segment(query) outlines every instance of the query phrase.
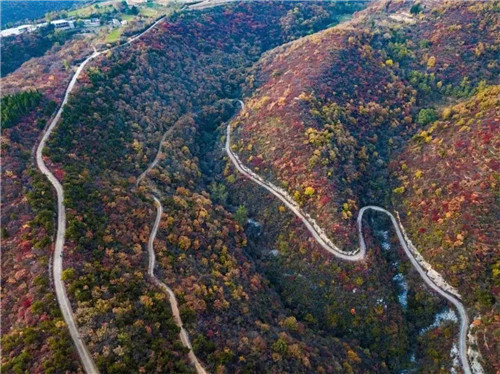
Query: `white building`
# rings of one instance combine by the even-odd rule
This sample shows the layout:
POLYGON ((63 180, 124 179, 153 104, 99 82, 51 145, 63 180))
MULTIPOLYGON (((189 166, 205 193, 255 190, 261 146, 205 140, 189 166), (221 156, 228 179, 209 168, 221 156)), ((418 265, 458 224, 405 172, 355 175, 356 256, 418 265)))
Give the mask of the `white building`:
POLYGON ((36 29, 37 28, 35 25, 31 25, 27 24, 28 25, 23 25, 16 27, 3 30, 0 31, 0 36, 5 37, 13 35, 19 35, 25 32, 30 32, 36 29))
POLYGON ((91 18, 93 19, 83 19, 84 27, 99 27, 100 25, 100 19, 96 18, 91 18))
MULTIPOLYGON (((32 25, 31 24, 27 24, 16 27, 3 30, 0 31, 0 36, 5 37, 13 35, 18 35, 22 34, 26 32, 31 32, 37 29, 48 26, 47 22, 32 25)), ((66 30, 75 28, 75 24, 73 20, 59 19, 61 20, 54 20, 49 23, 53 24, 56 30, 66 30)), ((92 19, 93 25, 97 21, 97 26, 101 25, 99 19, 92 19)))
POLYGON ((60 20, 55 20, 50 23, 53 24, 56 30, 63 30, 72 29, 75 27, 74 22, 75 21, 62 19, 60 20))

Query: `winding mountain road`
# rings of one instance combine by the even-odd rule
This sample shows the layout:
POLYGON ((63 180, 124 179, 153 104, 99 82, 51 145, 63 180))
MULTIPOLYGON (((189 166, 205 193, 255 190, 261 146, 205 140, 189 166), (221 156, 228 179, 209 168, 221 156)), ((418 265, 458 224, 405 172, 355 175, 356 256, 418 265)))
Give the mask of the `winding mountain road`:
MULTIPOLYGON (((399 241, 409 259, 425 283, 435 291, 454 305, 458 311, 460 316, 459 354, 464 373, 470 374, 471 370, 467 357, 467 343, 466 339, 469 320, 464 306, 458 299, 433 282, 415 258, 409 248, 398 223, 392 214, 385 209, 375 206, 366 206, 361 209, 357 219, 360 247, 355 251, 349 252, 343 251, 333 244, 318 224, 294 202, 287 192, 266 181, 242 164, 237 155, 232 152, 230 145, 231 124, 228 124, 225 148, 228 155, 237 170, 254 182, 263 187, 281 200, 296 216, 300 218, 315 239, 323 248, 337 257, 349 261, 358 261, 364 259, 366 252, 366 246, 362 233, 362 218, 365 211, 372 210, 380 212, 389 216, 396 232, 399 241)), ((64 193, 62 185, 47 167, 42 156, 42 152, 52 132, 59 122, 64 108, 79 76, 88 62, 102 54, 125 46, 140 38, 161 22, 162 17, 144 31, 137 35, 128 39, 124 44, 101 51, 96 51, 79 65, 66 90, 65 95, 60 107, 43 136, 36 150, 36 160, 38 168, 49 180, 56 190, 58 218, 56 239, 53 260, 53 274, 57 300, 84 369, 86 373, 100 373, 91 355, 80 336, 62 278, 64 240, 66 231, 66 218, 64 202, 64 193)), ((180 338, 185 347, 189 348, 189 358, 199 374, 207 373, 195 356, 187 333, 182 324, 175 295, 169 287, 154 276, 155 259, 154 242, 161 219, 163 209, 158 198, 153 195, 157 211, 155 222, 148 243, 149 262, 148 267, 148 274, 156 285, 161 288, 168 294, 175 322, 180 329, 180 338)), ((156 163, 143 173, 138 179, 142 179, 147 172, 156 165, 156 163)), ((161 145, 156 157, 160 155, 161 145)), ((239 101, 243 109, 243 102, 239 101)))
POLYGON ((154 250, 154 240, 155 240, 163 212, 163 208, 160 201, 156 196, 152 195, 157 211, 156 218, 148 242, 148 251, 149 257, 148 274, 152 280, 153 284, 160 288, 168 295, 171 308, 175 323, 180 329, 180 338, 183 345, 189 349, 188 357, 191 363, 195 368, 198 374, 206 374, 206 372, 194 353, 188 334, 183 325, 179 310, 177 301, 174 292, 164 283, 159 280, 154 274, 154 270, 156 262, 156 258, 154 250))
POLYGON ((67 88, 62 102, 56 114, 50 123, 43 136, 36 150, 36 162, 39 169, 49 180, 56 191, 57 199, 57 209, 58 215, 56 239, 53 260, 53 276, 57 300, 64 319, 68 327, 71 337, 76 348, 85 372, 91 374, 99 372, 94 360, 83 341, 76 325, 75 320, 70 302, 68 298, 62 277, 63 261, 63 253, 66 230, 66 215, 64 201, 64 193, 62 185, 48 168, 43 158, 42 152, 51 134, 59 121, 70 94, 74 88, 78 78, 86 65, 93 59, 102 54, 125 46, 135 41, 145 34, 161 22, 164 17, 162 17, 144 31, 137 35, 128 39, 124 44, 108 49, 101 51, 94 50, 93 54, 85 59, 78 67, 73 76, 67 88))
MULTIPOLYGON (((156 237, 163 212, 163 207, 158 197, 153 193, 157 193, 156 189, 151 195, 155 204, 157 212, 154 224, 149 237, 147 249, 149 258, 148 265, 148 274, 154 284, 168 295, 171 308, 175 323, 180 329, 180 338, 182 343, 189 351, 188 356, 189 360, 196 370, 197 374, 207 374, 204 368, 197 358, 193 350, 188 334, 183 325, 178 306, 177 300, 173 291, 165 283, 161 281, 155 276, 154 271, 156 264, 156 257, 154 249, 154 241, 156 237)), ((167 130, 161 138, 155 158, 153 160, 146 169, 137 179, 136 186, 139 186, 140 183, 153 168, 158 164, 162 151, 163 144, 166 139, 172 132, 177 125, 175 124, 167 130)))
MULTIPOLYGON (((308 214, 304 212, 296 202, 289 196, 287 192, 266 181, 247 167, 243 165, 238 156, 232 151, 230 139, 231 131, 231 121, 229 121, 227 128, 225 150, 236 169, 255 183, 264 188, 280 199, 304 224, 315 239, 323 248, 337 257, 349 261, 359 261, 365 258, 366 252, 366 244, 363 235, 362 219, 364 214, 367 210, 371 210, 385 214, 389 217, 396 232, 399 241, 405 253, 413 266, 417 271, 424 282, 432 289, 455 306, 460 316, 459 341, 459 355, 462 367, 465 374, 471 374, 472 372, 467 356, 467 332, 469 324, 469 319, 464 305, 454 296, 432 281, 426 272, 415 258, 406 241, 399 224, 392 213, 383 208, 376 206, 365 206, 359 212, 357 219, 359 241, 360 247, 356 251, 348 252, 343 251, 333 244, 322 229, 308 214)), ((244 103, 238 99, 241 109, 244 109, 244 103)))
POLYGON ((67 102, 70 93, 73 89, 80 74, 87 63, 102 53, 94 51, 94 53, 81 63, 72 78, 68 86, 62 103, 60 107, 43 136, 37 148, 36 155, 36 159, 37 165, 40 170, 49 180, 56 190, 57 198, 57 205, 58 217, 55 247, 53 258, 53 273, 56 296, 64 319, 68 327, 72 339, 74 343, 85 371, 88 373, 97 373, 99 372, 95 363, 87 348, 82 340, 77 328, 72 310, 62 278, 62 273, 63 261, 62 257, 63 253, 66 229, 66 218, 64 202, 64 194, 62 185, 47 167, 43 159, 42 152, 48 139, 61 117, 63 109, 67 102))

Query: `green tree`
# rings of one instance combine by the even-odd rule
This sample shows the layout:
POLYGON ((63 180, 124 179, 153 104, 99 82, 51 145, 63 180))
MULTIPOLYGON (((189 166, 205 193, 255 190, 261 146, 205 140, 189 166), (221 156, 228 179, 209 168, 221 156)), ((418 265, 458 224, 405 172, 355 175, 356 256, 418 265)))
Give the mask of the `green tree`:
POLYGON ((11 95, 7 95, 1 98, 1 120, 3 129, 13 127, 23 116, 27 114, 39 104, 42 98, 42 94, 35 90, 29 90, 11 95))
POLYGON ((410 13, 415 15, 421 12, 422 11, 421 4, 419 3, 417 3, 413 5, 410 10, 410 13))
POLYGON ((235 218, 242 227, 247 221, 248 219, 248 213, 246 208, 242 205, 240 205, 236 211, 234 216, 235 218))
POLYGON ((212 199, 222 205, 224 205, 226 202, 228 195, 225 185, 214 182, 212 182, 209 187, 212 199))
POLYGON ((278 353, 283 355, 287 353, 288 349, 288 345, 287 345, 286 341, 281 338, 278 338, 273 344, 272 348, 274 352, 278 353))
POLYGON ((421 109, 418 114, 417 122, 422 125, 427 125, 435 121, 437 118, 436 114, 434 109, 430 108, 424 108, 426 109, 421 109))

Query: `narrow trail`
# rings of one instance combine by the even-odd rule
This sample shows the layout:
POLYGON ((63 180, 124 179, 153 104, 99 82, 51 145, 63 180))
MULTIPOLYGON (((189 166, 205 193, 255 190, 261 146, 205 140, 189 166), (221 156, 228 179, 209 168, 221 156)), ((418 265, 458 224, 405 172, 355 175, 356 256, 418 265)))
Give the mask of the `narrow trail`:
MULTIPOLYGON (((151 196, 153 198, 156 209, 156 216, 154 224, 149 237, 147 248, 149 257, 148 264, 148 274, 153 284, 164 291, 168 295, 171 308, 175 323, 180 329, 180 338, 183 345, 189 349, 188 357, 190 362, 195 367, 197 374, 208 374, 197 358, 193 350, 188 334, 183 325, 178 306, 177 300, 173 290, 155 276, 154 271, 156 264, 156 257, 154 249, 154 243, 160 224, 163 211, 163 207, 159 199, 156 195, 160 195, 157 190, 153 189, 151 196)), ((155 158, 148 166, 144 172, 137 178, 136 186, 139 186, 140 183, 157 164, 162 153, 163 143, 176 127, 175 124, 167 130, 161 138, 155 158)))
POLYGON ((57 199, 57 210, 58 214, 57 229, 54 253, 53 258, 53 276, 56 296, 61 312, 66 323, 84 370, 87 373, 100 373, 94 360, 83 341, 76 324, 72 308, 62 279, 63 259, 63 254, 66 230, 66 214, 64 202, 64 192, 61 184, 49 169, 45 163, 42 153, 50 136, 60 120, 61 116, 70 94, 74 88, 81 73, 86 65, 92 60, 100 55, 125 46, 135 41, 148 32, 162 21, 165 18, 163 16, 144 31, 137 35, 128 39, 127 42, 115 47, 101 51, 97 51, 94 46, 94 53, 88 57, 79 65, 70 82, 67 88, 62 102, 56 114, 50 123, 43 136, 36 150, 36 162, 39 169, 49 180, 56 191, 57 199))
MULTIPOLYGON (((414 268, 415 268, 424 282, 432 289, 455 306, 460 316, 459 341, 459 355, 462 367, 465 374, 470 374, 472 373, 467 356, 467 332, 469 325, 469 319, 465 308, 461 301, 447 290, 450 286, 444 287, 437 284, 431 279, 426 271, 416 259, 411 249, 411 245, 405 239, 404 230, 395 218, 394 215, 385 209, 377 206, 365 206, 359 212, 357 219, 359 242, 359 249, 349 252, 343 251, 333 244, 318 224, 308 214, 304 212, 296 202, 289 196, 287 192, 266 181, 244 165, 242 163, 237 155, 232 151, 230 142, 231 128, 231 121, 229 121, 227 128, 225 150, 236 169, 252 181, 265 189, 281 200, 303 223, 321 247, 341 259, 349 261, 359 261, 364 259, 366 254, 366 244, 363 235, 362 219, 365 212, 370 210, 386 214, 390 219, 398 238, 399 242, 414 268)), ((238 99, 241 109, 244 109, 244 103, 238 99)))
POLYGON ((137 179, 136 186, 140 185, 139 184, 152 169, 158 164, 160 155, 161 155, 162 146, 166 139, 172 132, 175 128, 175 124, 174 124, 165 132, 160 141, 158 149, 155 157, 153 161, 149 164, 147 168, 137 179))
POLYGON ((149 256, 148 273, 152 281, 152 283, 164 291, 168 295, 171 308, 175 323, 180 329, 180 338, 184 346, 189 349, 188 357, 191 363, 195 367, 197 374, 206 374, 206 371, 198 360, 193 350, 188 334, 183 325, 175 295, 171 288, 157 278, 154 273, 154 270, 156 262, 156 258, 154 250, 154 240, 155 240, 163 212, 163 208, 159 199, 154 194, 152 196, 154 200, 157 212, 153 228, 148 241, 148 252, 149 256))

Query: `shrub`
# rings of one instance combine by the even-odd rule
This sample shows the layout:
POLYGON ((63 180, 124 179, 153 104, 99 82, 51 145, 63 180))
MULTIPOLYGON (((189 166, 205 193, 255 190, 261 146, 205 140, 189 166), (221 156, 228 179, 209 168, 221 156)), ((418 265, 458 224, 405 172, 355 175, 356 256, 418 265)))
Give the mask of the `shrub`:
POLYGON ((247 209, 242 205, 240 205, 237 209, 235 213, 235 218, 242 227, 246 222, 248 218, 248 216, 247 209))
POLYGON ((435 121, 437 118, 436 114, 434 109, 430 108, 424 108, 426 109, 421 109, 418 114, 417 122, 421 125, 427 125, 435 121))
POLYGON ((421 4, 419 3, 414 4, 411 8, 410 11, 411 14, 415 15, 421 12, 422 10, 421 4))

